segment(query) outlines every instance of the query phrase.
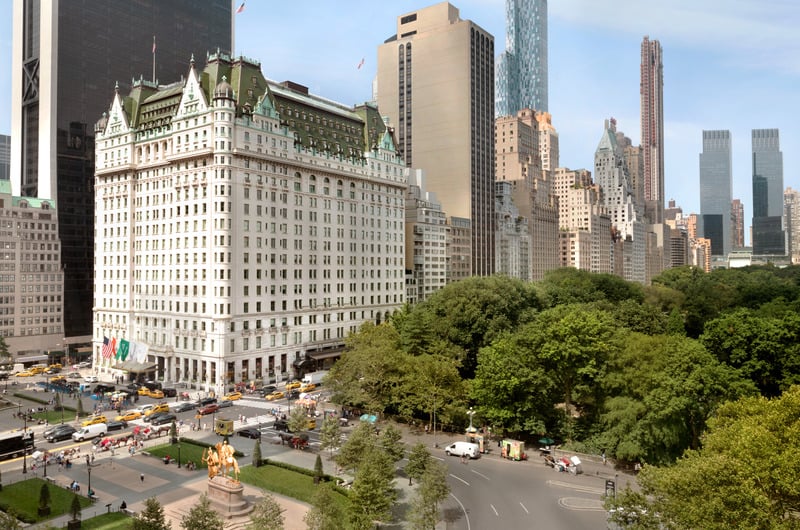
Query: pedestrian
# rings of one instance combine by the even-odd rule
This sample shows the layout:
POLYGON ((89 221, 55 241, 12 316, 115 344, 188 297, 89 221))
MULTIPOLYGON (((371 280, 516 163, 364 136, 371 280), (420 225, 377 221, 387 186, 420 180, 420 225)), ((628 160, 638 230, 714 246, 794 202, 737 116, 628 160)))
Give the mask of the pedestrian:
POLYGON ((603 450, 601 455, 603 466, 607 465, 607 460, 605 450, 603 450))
POLYGON ((143 473, 140 473, 140 480, 143 484, 145 477, 143 473))
POLYGON ((127 505, 125 501, 123 499, 119 507, 120 511, 124 511, 127 509, 127 505))

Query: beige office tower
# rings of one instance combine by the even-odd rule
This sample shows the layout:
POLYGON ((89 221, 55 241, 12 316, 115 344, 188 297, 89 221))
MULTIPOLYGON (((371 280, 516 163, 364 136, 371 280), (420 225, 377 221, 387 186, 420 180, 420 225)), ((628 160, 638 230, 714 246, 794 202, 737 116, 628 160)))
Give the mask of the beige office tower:
MULTIPOLYGON (((498 182, 509 182, 508 192, 520 216, 526 219, 529 248, 528 270, 523 279, 542 280, 545 272, 560 267, 558 220, 558 206, 556 198, 551 189, 551 182, 541 165, 541 150, 539 114, 531 109, 522 109, 514 116, 497 117, 495 124, 495 137, 496 177, 498 182)), ((496 213, 497 222, 501 223, 508 213, 504 211, 496 213)), ((496 259, 496 263, 507 263, 508 259, 496 259)), ((498 237, 505 231, 498 226, 498 237)), ((513 276, 508 270, 496 270, 513 276)), ((495 207, 500 207, 504 202, 498 201, 495 207)))
POLYGON ((552 173, 559 165, 559 141, 558 134, 552 123, 552 117, 550 113, 540 111, 535 114, 539 136, 539 151, 542 170, 548 178, 552 173))
POLYGON ((435 194, 449 218, 453 238, 450 249, 464 249, 458 243, 466 232, 470 235, 468 262, 457 266, 452 255, 448 281, 460 279, 464 275, 490 275, 494 271, 494 37, 471 21, 460 19, 458 8, 444 2, 397 17, 397 32, 378 48, 378 67, 375 91, 379 109, 395 129, 399 151, 407 166, 422 169, 426 176, 426 190, 435 194))
POLYGON ((787 240, 786 242, 787 254, 792 264, 796 264, 800 263, 800 191, 788 187, 784 192, 784 226, 787 240))

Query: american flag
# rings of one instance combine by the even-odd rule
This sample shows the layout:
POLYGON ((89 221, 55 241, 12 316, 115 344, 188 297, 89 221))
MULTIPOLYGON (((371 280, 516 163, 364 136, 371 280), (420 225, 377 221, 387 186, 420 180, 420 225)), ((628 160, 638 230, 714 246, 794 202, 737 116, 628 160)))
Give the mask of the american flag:
POLYGON ((153 38, 152 53, 155 54, 156 52, 156 39, 154 35, 153 38))
POLYGON ((359 69, 360 70, 363 66, 365 62, 365 58, 362 58, 357 67, 357 69, 359 69))
POLYGON ((245 2, 243 1, 242 3, 237 9, 235 13, 238 14, 242 13, 244 11, 245 7, 245 2))
POLYGON ((102 357, 105 358, 110 358, 112 355, 112 347, 109 338, 104 336, 103 338, 102 357))

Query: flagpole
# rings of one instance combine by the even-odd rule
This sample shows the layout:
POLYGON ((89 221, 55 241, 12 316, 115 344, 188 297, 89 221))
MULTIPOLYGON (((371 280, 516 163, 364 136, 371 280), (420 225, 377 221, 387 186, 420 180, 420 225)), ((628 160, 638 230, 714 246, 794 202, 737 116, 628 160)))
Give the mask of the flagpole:
POLYGON ((155 85, 155 79, 156 59, 155 54, 156 56, 156 38, 154 34, 153 38, 152 55, 153 55, 152 70, 152 81, 155 85))

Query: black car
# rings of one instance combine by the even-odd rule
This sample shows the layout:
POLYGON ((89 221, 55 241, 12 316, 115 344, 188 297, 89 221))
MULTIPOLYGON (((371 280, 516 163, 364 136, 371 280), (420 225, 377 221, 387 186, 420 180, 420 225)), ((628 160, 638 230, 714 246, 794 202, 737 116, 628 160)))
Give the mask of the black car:
POLYGON ((263 396, 262 397, 267 395, 277 390, 277 387, 274 385, 267 385, 259 389, 259 393, 263 396))
POLYGON ((73 433, 77 432, 77 429, 71 425, 65 424, 57 426, 50 432, 45 435, 45 438, 50 442, 55 442, 63 440, 70 439, 73 433))
POLYGON ((244 428, 246 429, 239 430, 238 433, 239 436, 254 439, 261 439, 261 431, 256 428, 244 428))
POLYGON ((136 391, 138 390, 140 385, 139 385, 136 383, 130 383, 125 386, 126 389, 136 391))
POLYGON ((217 403, 217 399, 213 397, 206 397, 208 398, 203 398, 196 402, 197 407, 199 408, 204 407, 211 404, 215 404, 217 403))
POLYGON ((107 431, 122 430, 128 427, 128 423, 124 421, 120 421, 112 420, 107 422, 107 431))
POLYGON ((113 392, 115 391, 115 387, 114 385, 106 384, 97 384, 93 390, 93 394, 100 394, 109 392, 113 392))
POLYGON ((176 397, 178 391, 174 388, 163 388, 161 389, 165 397, 176 397))
POLYGON ((191 402, 183 402, 178 405, 171 410, 177 413, 189 411, 194 409, 197 407, 197 403, 191 402))
POLYGON ((234 402, 233 400, 224 400, 218 403, 220 409, 221 408, 229 407, 233 406, 234 402))
POLYGON ((273 428, 278 431, 281 431, 288 432, 288 420, 278 419, 274 422, 273 428))
POLYGON ((175 416, 169 412, 158 412, 144 417, 142 420, 153 425, 158 425, 157 421, 162 417, 166 415, 175 416))
POLYGON ((159 413, 157 417, 151 420, 151 425, 156 426, 167 424, 177 420, 176 416, 171 413, 159 413))

